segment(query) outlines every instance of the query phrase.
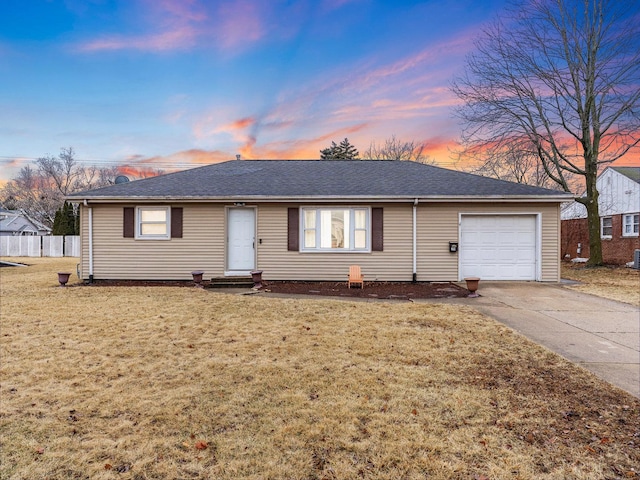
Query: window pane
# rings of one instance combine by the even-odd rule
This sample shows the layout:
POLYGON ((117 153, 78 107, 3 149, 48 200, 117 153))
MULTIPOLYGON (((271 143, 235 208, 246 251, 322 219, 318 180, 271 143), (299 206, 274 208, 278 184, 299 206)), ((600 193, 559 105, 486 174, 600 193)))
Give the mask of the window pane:
POLYGON ((315 248, 316 246, 316 231, 312 229, 307 229, 309 230, 305 230, 304 247, 307 248, 315 248))
POLYGON ((159 223, 157 224, 141 224, 141 235, 167 235, 167 228, 166 223, 159 223))
POLYGON ((635 214, 636 215, 625 215, 624 220, 623 233, 627 235, 633 235, 639 233, 639 215, 635 214))
POLYGON ((302 235, 302 241, 305 249, 329 250, 366 250, 368 245, 369 231, 368 232, 369 210, 362 208, 324 208, 308 209, 304 208, 303 213, 303 223, 304 231, 302 235))
POLYGON ((332 231, 331 210, 322 210, 320 211, 320 215, 321 243, 320 248, 332 248, 332 231))
POLYGON ((304 228, 316 228, 316 211, 314 210, 304 210, 304 228))
POLYGON ((349 229, 348 216, 349 212, 345 210, 333 210, 331 213, 331 236, 332 248, 349 248, 349 240, 348 242, 349 229))
POLYGON ((166 222, 166 217, 167 211, 164 209, 160 210, 154 209, 140 209, 141 221, 144 222, 166 222))

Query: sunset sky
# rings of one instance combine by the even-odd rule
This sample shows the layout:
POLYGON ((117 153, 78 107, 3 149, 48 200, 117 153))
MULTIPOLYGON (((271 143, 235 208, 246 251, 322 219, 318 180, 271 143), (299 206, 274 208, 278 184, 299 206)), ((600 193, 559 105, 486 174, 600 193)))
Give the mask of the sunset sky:
POLYGON ((24 0, 0 2, 0 181, 13 177, 20 167, 40 156, 57 155, 62 147, 73 147, 82 163, 104 166, 128 165, 169 170, 236 158, 295 159, 319 157, 319 150, 346 137, 362 152, 374 141, 380 142, 394 134, 401 140, 427 141, 429 154, 442 166, 453 166, 450 150, 461 131, 450 110, 456 101, 448 88, 453 77, 460 72, 478 29, 505 6, 505 0, 410 1, 340 0, 253 0, 225 1, 203 0, 24 0))

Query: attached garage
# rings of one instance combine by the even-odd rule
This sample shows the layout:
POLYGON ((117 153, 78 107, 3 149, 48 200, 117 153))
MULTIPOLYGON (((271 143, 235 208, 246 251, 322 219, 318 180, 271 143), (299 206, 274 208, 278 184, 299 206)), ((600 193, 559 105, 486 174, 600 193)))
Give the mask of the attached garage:
POLYGON ((460 214, 460 244, 459 248, 460 274, 460 280, 466 277, 479 277, 484 280, 539 280, 540 251, 538 239, 538 215, 534 214, 510 215, 496 215, 492 214, 484 215, 460 214))

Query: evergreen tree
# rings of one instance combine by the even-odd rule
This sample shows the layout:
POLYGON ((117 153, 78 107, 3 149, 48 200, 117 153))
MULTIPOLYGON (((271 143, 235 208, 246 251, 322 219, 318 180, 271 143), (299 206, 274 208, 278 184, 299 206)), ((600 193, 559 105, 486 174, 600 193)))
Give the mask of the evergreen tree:
POLYGON ((64 232, 64 226, 62 225, 63 219, 63 207, 61 207, 56 210, 52 229, 52 234, 55 235, 64 235, 63 230, 64 232))
POLYGON ((336 144, 336 143, 332 141, 331 146, 327 148, 320 151, 321 159, 341 159, 348 160, 359 159, 359 153, 356 147, 350 144, 346 137, 340 144, 336 144))
POLYGON ((52 231, 53 235, 79 235, 79 230, 78 226, 79 224, 78 219, 74 212, 72 205, 65 201, 62 207, 61 207, 56 211, 52 231))

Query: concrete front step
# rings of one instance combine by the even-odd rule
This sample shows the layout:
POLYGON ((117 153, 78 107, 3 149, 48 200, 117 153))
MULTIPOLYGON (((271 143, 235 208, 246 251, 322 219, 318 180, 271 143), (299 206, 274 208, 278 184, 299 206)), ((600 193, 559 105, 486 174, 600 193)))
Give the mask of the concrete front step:
POLYGON ((232 276, 228 277, 218 277, 212 278, 208 288, 252 288, 254 284, 251 276, 232 276))

